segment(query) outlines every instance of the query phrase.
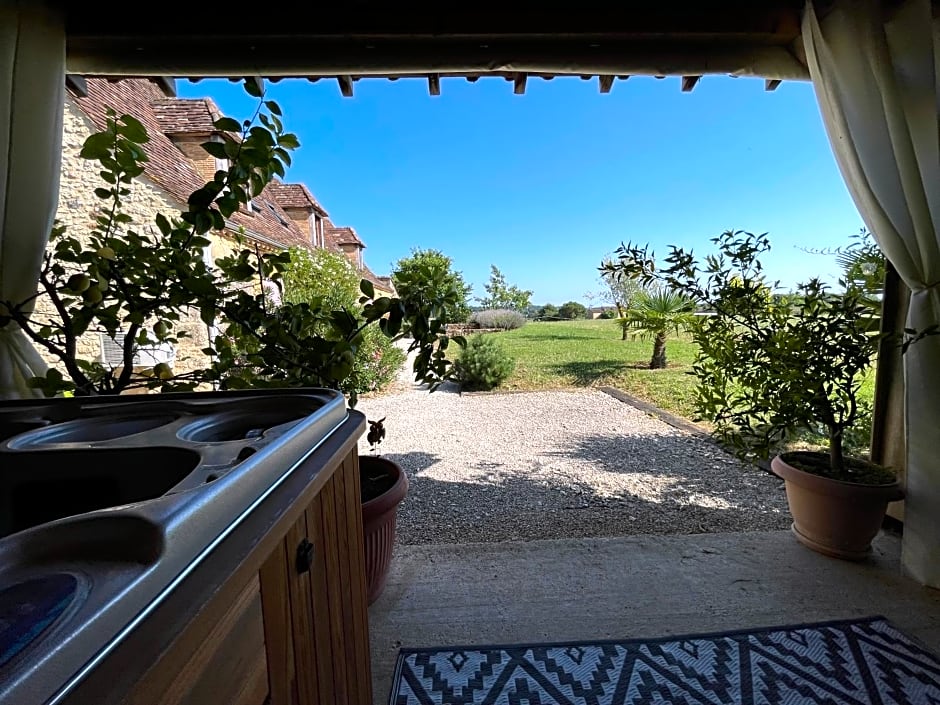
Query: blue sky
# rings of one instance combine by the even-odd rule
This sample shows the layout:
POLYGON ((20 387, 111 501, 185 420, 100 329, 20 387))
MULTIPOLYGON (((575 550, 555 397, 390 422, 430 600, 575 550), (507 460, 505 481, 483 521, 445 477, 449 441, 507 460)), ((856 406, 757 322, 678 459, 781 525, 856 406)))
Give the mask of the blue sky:
MULTIPOLYGON (((764 92, 761 79, 704 77, 692 93, 680 93, 679 78, 632 77, 602 96, 595 80, 529 78, 525 96, 513 95, 511 82, 488 77, 471 84, 462 79, 442 79, 441 96, 429 96, 425 79, 359 80, 353 98, 342 98, 335 80, 285 80, 268 86, 268 96, 281 104, 287 127, 301 139, 287 180, 305 182, 338 225, 353 225, 366 243, 365 260, 377 273, 387 274, 395 261, 416 247, 442 249, 481 296, 491 263, 499 266, 511 283, 534 291, 534 303, 585 301, 585 292, 599 290, 595 267, 623 241, 648 242, 663 254, 670 243, 708 252, 709 238, 729 228, 770 232, 774 248, 764 265, 785 287, 815 275, 834 280, 839 271, 830 257, 807 254, 798 248, 841 245, 863 225, 835 164, 809 83, 785 82, 773 93, 764 92)), ((224 113, 243 120, 251 114, 255 103, 236 85, 220 79, 179 83, 179 97, 213 97, 224 113)))

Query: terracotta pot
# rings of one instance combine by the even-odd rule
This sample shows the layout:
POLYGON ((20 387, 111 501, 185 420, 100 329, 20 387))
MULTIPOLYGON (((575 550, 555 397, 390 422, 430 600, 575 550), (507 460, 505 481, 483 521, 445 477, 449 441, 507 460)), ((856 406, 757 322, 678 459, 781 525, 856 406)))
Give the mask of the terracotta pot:
POLYGON ((391 488, 382 494, 362 504, 362 511, 364 531, 365 565, 368 599, 370 605, 376 601, 384 589, 390 566, 395 541, 398 506, 406 496, 409 484, 407 477, 398 464, 381 457, 364 456, 359 459, 360 473, 384 471, 388 472, 396 479, 391 488))
POLYGON ((862 560, 871 553, 871 542, 881 528, 888 502, 903 499, 903 492, 897 482, 886 485, 865 485, 834 480, 809 473, 791 466, 778 455, 771 462, 772 471, 785 480, 788 502, 793 521, 792 530, 798 540, 810 548, 826 555, 851 560, 862 560))

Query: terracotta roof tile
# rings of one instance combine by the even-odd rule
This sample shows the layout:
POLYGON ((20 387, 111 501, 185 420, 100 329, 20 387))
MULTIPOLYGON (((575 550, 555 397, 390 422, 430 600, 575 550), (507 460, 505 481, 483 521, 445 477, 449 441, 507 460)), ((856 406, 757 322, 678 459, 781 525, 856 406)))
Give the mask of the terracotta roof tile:
POLYGON ((349 244, 355 244, 364 249, 365 245, 358 236, 354 228, 347 226, 333 226, 331 222, 328 228, 336 243, 340 245, 349 244))
MULTIPOLYGON (((146 127, 150 140, 143 147, 149 159, 144 173, 155 183, 167 191, 177 202, 180 209, 185 209, 189 194, 204 185, 195 168, 164 132, 164 125, 171 111, 167 105, 176 102, 190 104, 182 111, 197 116, 201 110, 204 117, 193 117, 190 125, 211 126, 212 111, 219 111, 211 100, 195 100, 167 99, 159 87, 148 79, 126 79, 114 82, 104 79, 88 78, 88 97, 72 96, 78 106, 92 121, 98 129, 104 129, 107 119, 106 107, 111 107, 119 114, 129 114, 137 118, 146 127)), ((249 236, 254 234, 280 247, 299 246, 313 248, 309 239, 278 205, 276 192, 269 185, 255 201, 258 207, 253 209, 253 213, 240 212, 233 214, 229 221, 237 228, 242 226, 249 236)))
POLYGON ((214 127, 214 122, 223 116, 217 105, 210 98, 193 99, 165 98, 161 100, 154 100, 150 103, 153 113, 166 134, 208 134, 219 131, 214 127))
POLYGON ((270 185, 275 196, 279 204, 285 208, 302 208, 307 209, 311 208, 317 212, 321 217, 328 217, 328 214, 322 206, 304 184, 287 184, 275 179, 270 185))

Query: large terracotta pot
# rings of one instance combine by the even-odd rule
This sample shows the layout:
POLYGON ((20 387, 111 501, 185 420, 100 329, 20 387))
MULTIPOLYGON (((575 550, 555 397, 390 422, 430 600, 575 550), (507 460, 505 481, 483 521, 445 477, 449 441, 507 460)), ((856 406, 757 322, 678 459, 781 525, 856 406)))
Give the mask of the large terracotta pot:
POLYGON ((361 476, 371 473, 387 472, 394 478, 392 486, 384 493, 362 504, 364 533, 365 565, 368 599, 370 605, 376 601, 384 589, 390 566, 395 541, 397 513, 398 506, 406 496, 408 488, 408 479, 398 464, 381 457, 364 456, 359 459, 361 476))
POLYGON ((801 543, 823 554, 849 560, 862 560, 870 554, 872 541, 882 526, 888 502, 903 499, 903 492, 897 482, 884 485, 865 485, 834 480, 797 469, 778 456, 771 461, 772 471, 785 480, 788 503, 793 520, 792 531, 801 543))

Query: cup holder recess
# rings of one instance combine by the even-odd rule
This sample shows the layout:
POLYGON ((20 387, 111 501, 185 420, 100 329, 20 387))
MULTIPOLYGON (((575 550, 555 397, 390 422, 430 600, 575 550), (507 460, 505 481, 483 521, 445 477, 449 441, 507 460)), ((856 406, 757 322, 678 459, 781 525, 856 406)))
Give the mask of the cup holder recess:
POLYGON ((8 447, 15 450, 36 449, 55 444, 76 443, 89 443, 113 440, 153 430, 171 423, 178 419, 175 414, 164 413, 162 414, 136 415, 129 416, 125 414, 77 420, 54 424, 21 434, 9 441, 8 447))
POLYGON ((205 416, 179 429, 177 435, 181 440, 197 443, 217 443, 260 439, 276 428, 280 432, 285 432, 321 407, 321 403, 315 400, 292 397, 284 397, 248 402, 239 403, 235 409, 205 416))

